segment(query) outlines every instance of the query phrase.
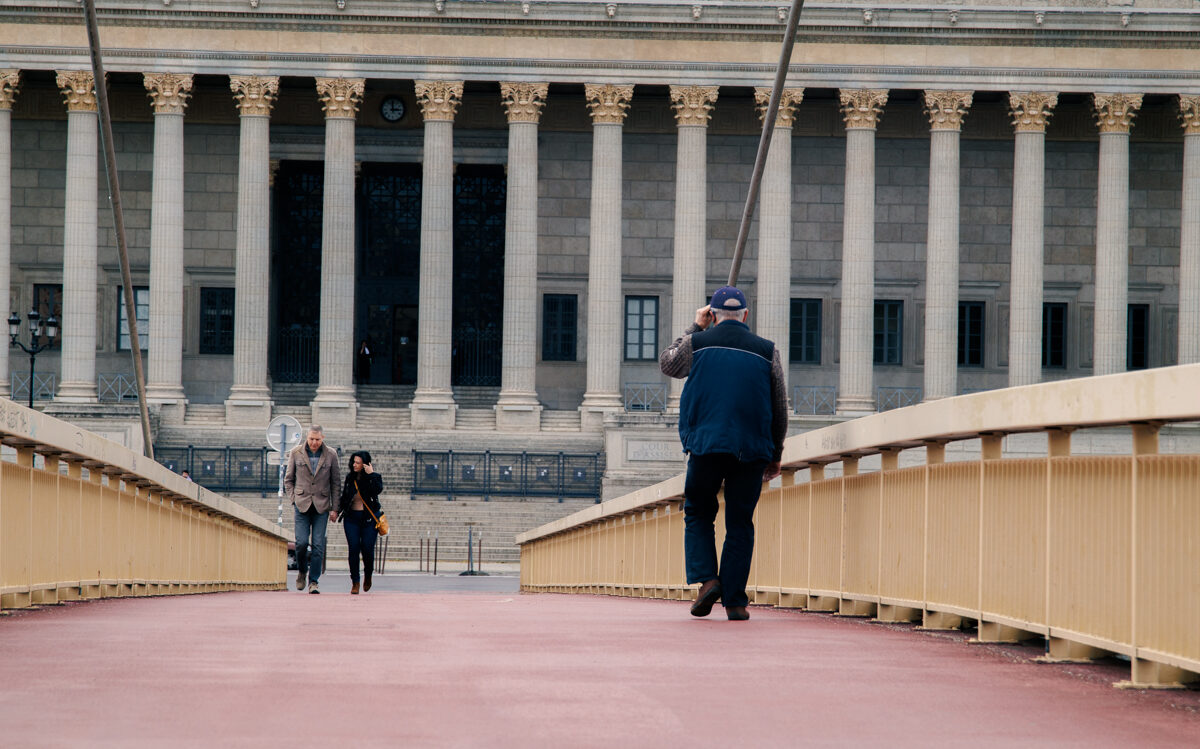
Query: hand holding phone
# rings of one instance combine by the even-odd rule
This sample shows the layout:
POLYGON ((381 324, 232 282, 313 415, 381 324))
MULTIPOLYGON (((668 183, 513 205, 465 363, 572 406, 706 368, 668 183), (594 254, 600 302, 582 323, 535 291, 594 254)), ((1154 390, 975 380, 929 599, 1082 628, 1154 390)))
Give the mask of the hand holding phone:
POLYGON ((713 315, 710 306, 706 305, 696 310, 695 324, 705 330, 711 323, 713 319, 713 315))

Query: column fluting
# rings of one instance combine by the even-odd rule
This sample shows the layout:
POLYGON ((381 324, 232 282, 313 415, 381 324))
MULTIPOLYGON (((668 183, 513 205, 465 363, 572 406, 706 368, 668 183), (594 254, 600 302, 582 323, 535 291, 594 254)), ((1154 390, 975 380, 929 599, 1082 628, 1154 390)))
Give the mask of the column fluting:
POLYGON ((65 97, 68 110, 63 272, 63 319, 61 323, 62 357, 62 373, 55 401, 62 403, 95 403, 97 399, 95 355, 96 347, 97 285, 98 131, 97 106, 92 72, 84 71, 58 71, 57 84, 65 97))
POLYGON ((154 132, 151 215, 149 341, 146 395, 148 403, 158 405, 161 419, 168 423, 182 423, 186 406, 182 377, 183 331, 183 179, 184 115, 192 87, 193 75, 163 74, 144 74, 144 84, 151 98, 154 109, 154 132))
POLYGON ((416 94, 421 104, 424 121, 424 139, 419 283, 418 358, 418 382, 411 408, 413 427, 451 429, 455 426, 456 409, 451 385, 453 258, 453 121, 462 96, 463 81, 416 81, 416 94))
POLYGON ((1200 95, 1179 95, 1179 104, 1184 133, 1183 181, 1181 203, 1181 239, 1180 262, 1178 339, 1178 364, 1200 362, 1200 95))
POLYGON ((623 405, 620 389, 621 336, 624 317, 621 285, 622 267, 622 146, 623 124, 633 93, 633 85, 585 84, 585 95, 593 123, 593 138, 587 319, 587 374, 586 391, 580 408, 582 429, 597 430, 602 428, 604 413, 619 411, 623 405))
POLYGON ((230 76, 230 84, 239 114, 238 208, 236 230, 233 383, 226 405, 226 424, 251 425, 261 424, 270 419, 272 406, 267 378, 267 353, 269 345, 270 233, 270 176, 269 131, 271 110, 278 95, 279 77, 230 76))
POLYGON ((1094 97, 1100 131, 1097 209, 1093 369, 1095 376, 1125 371, 1127 358, 1128 272, 1129 250, 1129 136, 1134 116, 1141 105, 1142 94, 1096 93, 1094 97))
POLYGON ((1048 92, 1011 92, 1009 98, 1015 131, 1014 152, 1012 236, 1010 272, 1009 386, 1031 385, 1040 381, 1042 368, 1042 321, 1044 269, 1045 129, 1057 100, 1057 94, 1048 92))
MULTIPOLYGON (((670 324, 666 327, 671 338, 680 334, 693 320, 696 308, 701 307, 706 296, 706 282, 707 126, 719 92, 716 86, 673 86, 668 90, 677 121, 677 154, 674 225, 672 305, 670 324)), ((685 379, 670 378, 668 410, 677 411, 685 379)))
POLYGON ((875 220, 875 135, 879 118, 888 96, 887 90, 859 89, 841 89, 839 96, 846 127, 846 160, 841 293, 839 385, 836 412, 843 415, 861 415, 876 411, 873 387, 874 255, 875 220))
MULTIPOLYGON (((6 321, 13 310, 9 309, 10 300, 8 291, 11 281, 11 191, 12 187, 11 176, 12 155, 11 148, 11 111, 20 85, 20 72, 15 69, 0 69, 0 293, 0 320, 6 321)), ((0 397, 8 397, 10 393, 9 345, 0 345, 0 397)))
POLYGON ((960 162, 959 145, 962 120, 972 102, 972 91, 925 91, 925 102, 931 125, 926 279, 924 390, 925 401, 954 396, 957 390, 957 360, 959 264, 960 162))

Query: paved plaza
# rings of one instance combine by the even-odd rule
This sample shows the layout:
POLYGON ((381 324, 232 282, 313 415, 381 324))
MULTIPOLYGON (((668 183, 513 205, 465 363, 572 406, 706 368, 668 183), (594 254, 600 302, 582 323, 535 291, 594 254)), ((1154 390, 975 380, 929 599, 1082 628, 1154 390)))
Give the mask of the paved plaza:
POLYGON ((800 611, 753 608, 750 622, 690 618, 684 602, 518 593, 515 576, 467 578, 402 573, 383 576, 370 594, 350 597, 345 573, 330 572, 318 597, 292 591, 108 600, 13 613, 0 618, 0 729, 5 747, 393 746, 428 747, 922 746, 1194 747, 1200 732, 1200 692, 1122 691, 1110 685, 1127 673, 1127 664, 1038 665, 1038 647, 974 645, 961 633, 936 633, 800 611))

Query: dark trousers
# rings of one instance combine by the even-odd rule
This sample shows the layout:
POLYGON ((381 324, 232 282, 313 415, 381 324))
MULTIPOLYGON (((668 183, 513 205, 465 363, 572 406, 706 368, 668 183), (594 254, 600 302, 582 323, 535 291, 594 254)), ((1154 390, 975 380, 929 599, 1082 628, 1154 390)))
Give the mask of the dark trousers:
POLYGON ((685 484, 685 563, 688 584, 720 578, 723 605, 727 607, 748 605, 748 599, 745 588, 750 568, 754 542, 753 515, 761 490, 766 461, 743 462, 729 454, 689 455, 685 484), (719 568, 716 555, 714 523, 718 510, 718 495, 723 483, 724 487, 726 532, 719 568))
POLYGON ((362 560, 365 576, 370 578, 373 571, 374 561, 374 550, 377 538, 377 532, 373 521, 368 513, 364 510, 358 511, 351 510, 346 512, 343 524, 349 549, 349 564, 351 580, 355 583, 360 581, 359 564, 360 555, 362 560))

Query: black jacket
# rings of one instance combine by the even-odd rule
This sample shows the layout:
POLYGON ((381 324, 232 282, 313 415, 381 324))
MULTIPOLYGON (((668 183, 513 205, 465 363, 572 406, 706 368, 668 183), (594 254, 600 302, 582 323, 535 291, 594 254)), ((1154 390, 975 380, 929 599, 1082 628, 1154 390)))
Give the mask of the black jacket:
POLYGON ((347 473, 338 509, 339 513, 345 513, 351 509, 356 492, 362 496, 364 502, 378 518, 383 513, 378 497, 383 489, 383 482, 380 473, 351 472, 347 473))

